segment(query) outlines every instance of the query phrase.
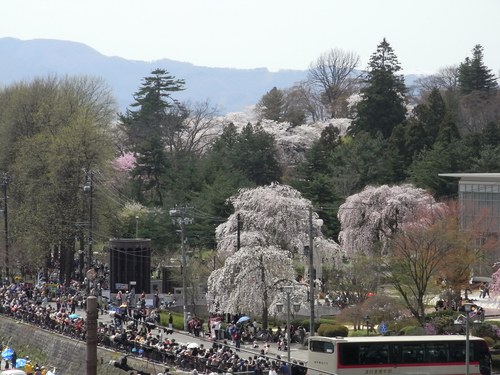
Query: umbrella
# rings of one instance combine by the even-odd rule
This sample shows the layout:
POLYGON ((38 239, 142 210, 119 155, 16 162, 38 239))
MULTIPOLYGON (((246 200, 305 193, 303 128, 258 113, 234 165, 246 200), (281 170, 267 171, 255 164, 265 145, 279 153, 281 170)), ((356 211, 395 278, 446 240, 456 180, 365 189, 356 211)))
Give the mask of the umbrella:
POLYGON ((1 355, 3 359, 11 361, 14 354, 13 348, 7 347, 6 349, 2 351, 1 355))
POLYGON ((247 316, 243 316, 239 318, 237 322, 238 323, 242 323, 247 321, 251 319, 251 318, 247 316))
POLYGON ((70 314, 69 317, 71 319, 77 319, 81 317, 77 314, 73 313, 74 314, 70 314))
POLYGON ((16 360, 15 367, 17 368, 21 368, 25 366, 27 362, 26 359, 22 358, 20 358, 16 360))
POLYGON ((199 348, 199 345, 198 344, 193 342, 194 343, 189 343, 187 344, 187 348, 190 349, 199 348))

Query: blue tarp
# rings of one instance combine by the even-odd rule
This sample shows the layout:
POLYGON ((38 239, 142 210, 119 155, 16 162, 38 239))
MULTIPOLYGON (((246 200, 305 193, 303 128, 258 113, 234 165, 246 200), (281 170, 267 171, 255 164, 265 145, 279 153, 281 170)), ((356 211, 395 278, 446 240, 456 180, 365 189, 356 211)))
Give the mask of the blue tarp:
POLYGON ((3 359, 11 361, 14 354, 14 350, 12 348, 8 347, 7 348, 3 350, 1 355, 3 359))
POLYGON ((26 359, 22 358, 20 358, 16 360, 16 362, 15 367, 18 368, 24 368, 24 367, 26 364, 26 359))

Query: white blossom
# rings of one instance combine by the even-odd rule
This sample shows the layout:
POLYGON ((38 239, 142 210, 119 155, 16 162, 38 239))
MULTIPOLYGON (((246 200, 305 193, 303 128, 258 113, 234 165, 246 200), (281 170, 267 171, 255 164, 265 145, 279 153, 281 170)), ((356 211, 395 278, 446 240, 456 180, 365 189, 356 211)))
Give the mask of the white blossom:
POLYGON ((208 301, 211 311, 256 314, 275 313, 276 303, 283 302, 284 294, 281 288, 285 285, 294 285, 293 300, 307 308, 306 297, 308 285, 296 283, 293 262, 308 262, 304 257, 304 246, 310 243, 309 232, 313 234, 315 259, 319 262, 338 264, 341 255, 339 245, 323 237, 321 231, 321 223, 316 213, 312 211, 311 202, 303 198, 299 192, 289 186, 275 183, 268 186, 240 190, 238 194, 228 199, 235 211, 226 222, 218 226, 216 230, 217 249, 220 256, 226 260, 223 267, 212 272, 208 282, 208 301), (240 249, 237 251, 238 227, 238 215, 240 220, 240 249))
POLYGON ((385 185, 378 187, 368 186, 361 192, 347 198, 345 203, 340 206, 338 214, 341 225, 339 236, 340 243, 343 251, 350 256, 358 254, 373 255, 376 246, 381 246, 381 253, 385 254, 388 240, 395 232, 411 226, 423 224, 422 220, 430 213, 434 214, 445 209, 445 205, 436 202, 432 196, 424 190, 408 184, 399 186, 392 186, 385 185))
POLYGON ((282 293, 279 289, 284 285, 289 285, 293 283, 294 271, 292 260, 287 252, 272 246, 245 246, 226 260, 223 267, 212 272, 208 280, 208 300, 210 312, 221 311, 231 313, 243 313, 253 315, 262 313, 264 309, 275 305, 277 296, 282 293))
MULTIPOLYGON (((311 202, 303 198, 299 192, 289 186, 274 183, 268 186, 241 189, 238 195, 232 197, 228 200, 233 206, 235 211, 226 222, 218 226, 216 230, 217 249, 220 255, 228 256, 236 251, 237 241, 238 216, 239 214, 241 229, 240 242, 242 246, 257 245, 263 246, 272 245, 291 252, 295 254, 303 250, 304 245, 309 243, 309 210, 311 202)), ((313 212, 313 236, 321 236, 320 227, 317 220, 317 214, 313 212)))

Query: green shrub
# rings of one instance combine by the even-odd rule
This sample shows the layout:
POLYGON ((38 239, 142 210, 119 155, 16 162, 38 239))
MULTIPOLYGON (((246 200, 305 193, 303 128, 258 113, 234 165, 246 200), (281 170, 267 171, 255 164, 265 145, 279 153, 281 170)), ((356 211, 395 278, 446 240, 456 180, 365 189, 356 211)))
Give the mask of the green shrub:
POLYGON ((480 324, 474 324, 471 330, 471 333, 475 336, 481 337, 483 338, 487 337, 493 339, 493 343, 497 337, 495 329, 493 329, 492 325, 488 323, 482 323, 480 324))
POLYGON ((423 328, 419 326, 406 326, 399 330, 398 336, 399 335, 403 335, 407 336, 408 335, 425 335, 425 332, 423 328))
POLYGON ((393 332, 398 332, 402 329, 408 326, 418 326, 418 321, 413 317, 409 317, 411 318, 407 318, 396 321, 389 324, 389 330, 393 332))
POLYGON ((482 337, 485 341, 487 343, 488 347, 493 347, 494 343, 495 345, 495 340, 493 338, 489 337, 482 337))
POLYGON ((353 330, 349 332, 349 336, 352 337, 362 337, 366 336, 366 330, 357 330, 355 331, 353 330))
POLYGON ((342 325, 337 325, 326 323, 321 323, 317 331, 318 335, 320 336, 335 337, 339 336, 343 337, 347 337, 349 333, 349 331, 347 327, 342 325))

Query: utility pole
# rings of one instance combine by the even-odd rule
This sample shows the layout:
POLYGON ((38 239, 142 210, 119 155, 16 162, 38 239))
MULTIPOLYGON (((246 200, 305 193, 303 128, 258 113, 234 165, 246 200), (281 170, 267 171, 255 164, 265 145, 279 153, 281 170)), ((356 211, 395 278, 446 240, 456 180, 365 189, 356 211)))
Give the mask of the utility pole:
POLYGON ((309 209, 309 284, 310 306, 310 336, 314 336, 314 328, 315 324, 314 323, 315 316, 314 309, 315 304, 314 283, 314 258, 313 254, 314 250, 313 225, 313 219, 312 221, 313 216, 312 205, 309 209))
POLYGON ((8 219, 8 203, 7 201, 8 197, 7 192, 8 180, 8 176, 5 171, 3 174, 2 180, 4 204, 3 203, 4 223, 5 245, 5 270, 6 274, 5 276, 8 280, 10 275, 9 266, 9 242, 8 219))
POLYGON ((87 179, 86 183, 84 187, 84 192, 89 193, 89 211, 88 232, 88 242, 87 265, 87 271, 92 267, 93 245, 93 171, 91 170, 87 172, 87 179))
MULTIPOLYGON (((92 269, 93 245, 93 170, 89 170, 87 173, 87 179, 86 183, 84 187, 84 192, 89 193, 89 207, 88 230, 88 242, 87 265, 87 272, 92 269)), ((88 278, 86 287, 87 291, 87 295, 89 295, 91 288, 91 282, 88 278)))
POLYGON ((186 207, 178 207, 180 208, 170 210, 170 215, 173 219, 173 222, 179 225, 180 229, 181 241, 181 264, 182 278, 183 300, 183 309, 184 331, 188 331, 187 320, 187 261, 185 245, 185 224, 191 224, 193 219, 186 217, 186 207))
POLYGON ((240 241, 241 229, 241 222, 240 213, 238 213, 237 216, 237 250, 240 250, 241 245, 240 241))

